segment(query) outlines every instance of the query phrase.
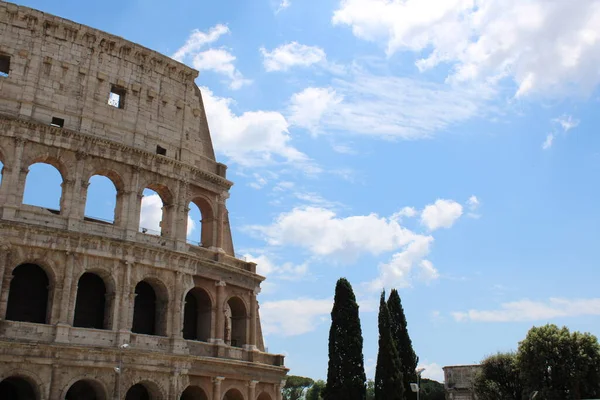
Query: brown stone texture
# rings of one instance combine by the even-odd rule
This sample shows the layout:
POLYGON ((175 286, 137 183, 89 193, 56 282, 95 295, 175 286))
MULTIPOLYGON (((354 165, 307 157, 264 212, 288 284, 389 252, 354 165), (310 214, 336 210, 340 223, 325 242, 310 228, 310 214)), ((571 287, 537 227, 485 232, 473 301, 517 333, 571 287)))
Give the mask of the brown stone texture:
POLYGON ((216 161, 199 87, 194 84, 198 72, 165 56, 115 36, 64 19, 10 3, 0 2, 0 160, 3 166, 0 188, 0 398, 48 400, 61 399, 86 399, 281 400, 281 389, 287 372, 282 355, 265 353, 256 296, 264 278, 256 274, 256 265, 235 257, 226 204, 232 184, 226 177, 226 166, 216 161), (29 166, 42 162, 56 167, 63 180, 59 211, 22 204, 29 166), (84 216, 89 179, 99 174, 113 181, 117 192, 114 223, 84 216), (144 188, 155 190, 164 204, 160 235, 139 231, 141 201, 144 188), (199 246, 186 242, 189 204, 196 203, 202 214, 201 239, 199 246))

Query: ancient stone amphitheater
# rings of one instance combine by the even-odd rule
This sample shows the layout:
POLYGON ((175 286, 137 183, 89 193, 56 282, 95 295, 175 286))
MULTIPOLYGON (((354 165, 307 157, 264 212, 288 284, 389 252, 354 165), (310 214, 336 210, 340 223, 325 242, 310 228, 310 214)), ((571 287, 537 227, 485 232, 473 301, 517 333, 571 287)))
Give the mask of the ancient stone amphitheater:
POLYGON ((235 258, 226 204, 231 183, 226 177, 226 166, 216 162, 200 91, 194 82, 198 72, 165 56, 115 36, 64 19, 10 3, 0 2, 0 160, 3 165, 0 192, 0 400, 91 399, 280 400, 286 369, 281 355, 265 353, 256 297, 263 277, 256 274, 256 264, 235 258), (22 204, 30 167, 41 162, 59 170, 62 181, 59 210, 22 204), (113 220, 109 222, 85 216, 89 180, 98 174, 111 180, 117 193, 113 220), (162 198, 162 218, 158 235, 139 230, 143 189, 152 189, 162 198), (186 239, 190 202, 198 206, 202 215, 200 244, 189 244, 186 239))

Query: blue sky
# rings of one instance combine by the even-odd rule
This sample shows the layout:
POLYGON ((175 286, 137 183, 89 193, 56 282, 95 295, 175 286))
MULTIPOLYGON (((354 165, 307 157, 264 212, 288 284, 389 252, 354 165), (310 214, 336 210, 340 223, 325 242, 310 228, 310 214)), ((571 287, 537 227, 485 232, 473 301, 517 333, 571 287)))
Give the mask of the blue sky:
MULTIPOLYGON (((600 335, 598 285, 599 197, 600 149, 598 99, 600 48, 600 6, 597 1, 581 0, 576 8, 567 0, 503 0, 272 0, 203 2, 176 0, 168 3, 153 1, 31 1, 19 2, 126 38, 197 67, 218 160, 229 164, 228 177, 235 182, 228 204, 237 254, 259 263, 259 271, 268 277, 259 298, 266 343, 270 352, 284 353, 292 374, 321 378, 326 376, 329 315, 335 282, 341 275, 351 280, 360 303, 367 374, 372 377, 377 353, 377 300, 382 286, 400 290, 414 346, 428 377, 441 380, 441 366, 479 362, 486 355, 515 348, 531 326, 550 322, 600 335)), ((115 203, 102 191, 115 190, 100 179, 91 186, 96 192, 86 214, 109 219, 115 203)), ((151 230, 156 224, 159 202, 148 192, 141 221, 151 230)), ((43 167, 37 177, 47 183, 46 194, 57 188, 43 167)), ((197 225, 189 237, 198 238, 197 225)))

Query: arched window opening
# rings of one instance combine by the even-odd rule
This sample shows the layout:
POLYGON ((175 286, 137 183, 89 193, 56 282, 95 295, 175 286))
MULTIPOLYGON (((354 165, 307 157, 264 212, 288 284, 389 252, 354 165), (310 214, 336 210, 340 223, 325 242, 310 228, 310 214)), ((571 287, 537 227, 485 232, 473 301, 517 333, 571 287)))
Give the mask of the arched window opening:
POLYGON ((236 389, 231 389, 227 391, 223 398, 223 400, 244 400, 244 397, 240 391, 236 389))
POLYGON ((168 307, 166 289, 160 283, 152 284, 146 281, 141 281, 136 285, 135 292, 134 311, 132 328, 132 332, 135 333, 150 335, 166 335, 166 326, 168 307))
POLYGON ((107 177, 100 175, 95 175, 90 178, 87 191, 85 211, 85 219, 96 222, 101 222, 114 224, 116 215, 117 190, 114 183, 107 177))
POLYGON ((133 386, 127 391, 125 398, 125 400, 150 400, 152 399, 149 392, 146 387, 142 384, 137 384, 133 386))
POLYGON ((4 172, 4 165, 2 161, 0 159, 0 188, 2 185, 3 178, 4 172))
POLYGON ((187 219, 187 228, 186 232, 187 242, 194 245, 200 246, 202 245, 201 238, 202 215, 200 211, 199 207, 192 202, 190 202, 188 206, 189 209, 187 219))
POLYGON ((182 394, 180 398, 180 400, 208 400, 208 397, 204 391, 204 390, 197 386, 188 386, 182 394))
POLYGON ((98 275, 91 273, 84 273, 80 278, 78 284, 77 294, 73 326, 87 328, 103 329, 107 328, 105 317, 106 299, 106 287, 103 280, 98 275))
POLYGON ((37 400, 38 398, 34 389, 33 385, 26 380, 20 377, 9 377, 0 382, 0 399, 25 400, 37 400))
POLYGON ((29 167, 29 171, 27 174, 23 199, 23 204, 42 207, 54 212, 59 213, 61 208, 62 186, 63 180, 61 174, 54 166, 44 163, 35 163, 29 167))
POLYGON ((49 289, 49 281, 48 277, 43 269, 37 265, 33 264, 23 264, 14 269, 9 291, 6 315, 7 320, 28 322, 45 324, 47 320, 47 312, 49 289))
POLYGON ((271 396, 268 393, 264 392, 260 394, 260 396, 256 399, 259 400, 272 400, 271 396))
POLYGON ((245 306, 243 302, 240 298, 234 297, 229 300, 225 309, 225 316, 224 320, 225 324, 225 343, 236 347, 243 347, 246 343, 246 322, 247 318, 245 306))
POLYGON ((183 334, 184 339, 189 340, 208 341, 211 333, 211 314, 212 306, 210 298, 206 292, 200 288, 194 288, 188 292, 185 298, 183 334))
POLYGON ((69 389, 65 397, 65 400, 106 400, 106 396, 102 387, 99 383, 93 381, 87 380, 80 380, 73 384, 69 389))
POLYGON ((141 203, 140 223, 139 230, 144 233, 154 235, 160 236, 162 232, 163 209, 164 205, 163 201, 156 191, 146 188, 143 192, 143 197, 141 203))

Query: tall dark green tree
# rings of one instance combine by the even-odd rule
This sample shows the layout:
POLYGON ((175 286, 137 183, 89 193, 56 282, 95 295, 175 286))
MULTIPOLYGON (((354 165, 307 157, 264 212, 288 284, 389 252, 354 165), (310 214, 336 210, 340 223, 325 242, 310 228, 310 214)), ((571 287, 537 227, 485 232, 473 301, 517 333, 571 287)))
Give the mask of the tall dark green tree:
POLYGON ((390 314, 385 299, 385 292, 381 293, 380 305, 378 321, 379 333, 379 349, 378 353, 375 377, 375 400, 404 400, 404 388, 401 361, 393 338, 391 332, 391 321, 390 314))
POLYGON ((412 346, 412 342, 409 335, 407 327, 407 322, 399 294, 396 289, 392 289, 388 299, 387 304, 390 315, 390 326, 391 334, 393 338, 402 364, 403 384, 406 389, 405 394, 407 400, 416 399, 416 393, 409 390, 411 382, 417 382, 416 370, 418 362, 418 358, 412 346))
POLYGON ((363 339, 359 316, 359 308, 354 293, 350 284, 345 278, 340 278, 336 285, 333 309, 331 313, 332 322, 329 337, 329 359, 327 381, 324 393, 324 400, 365 400, 366 393, 363 351, 363 339))

